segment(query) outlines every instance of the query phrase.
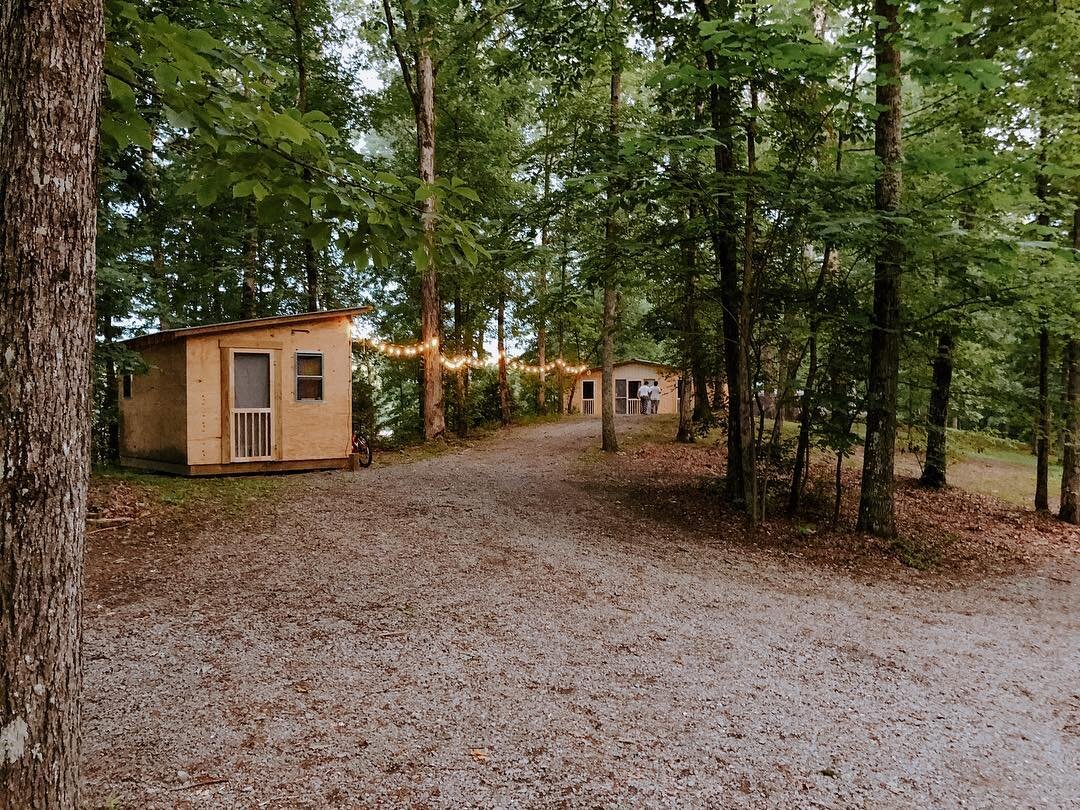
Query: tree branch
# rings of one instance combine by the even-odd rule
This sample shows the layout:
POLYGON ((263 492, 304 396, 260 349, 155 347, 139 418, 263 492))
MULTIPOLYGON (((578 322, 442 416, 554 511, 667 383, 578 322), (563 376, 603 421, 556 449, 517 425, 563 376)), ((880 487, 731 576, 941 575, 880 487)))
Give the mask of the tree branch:
POLYGON ((419 114, 419 101, 405 55, 399 43, 392 10, 390 4, 390 0, 382 0, 382 3, 386 21, 388 36, 393 48, 402 73, 402 78, 414 109, 415 114, 419 114))

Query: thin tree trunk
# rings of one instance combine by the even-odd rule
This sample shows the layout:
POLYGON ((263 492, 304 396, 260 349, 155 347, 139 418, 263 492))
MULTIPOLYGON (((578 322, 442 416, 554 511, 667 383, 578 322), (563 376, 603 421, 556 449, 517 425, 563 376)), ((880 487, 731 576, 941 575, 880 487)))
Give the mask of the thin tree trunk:
POLYGON ((159 329, 164 330, 170 328, 170 322, 166 279, 164 237, 165 223, 158 200, 157 175, 157 168, 154 162, 152 150, 144 148, 141 150, 142 160, 143 188, 141 196, 143 214, 150 228, 151 276, 149 283, 154 310, 159 329))
POLYGON ((875 263, 874 296, 871 331, 866 432, 858 521, 858 528, 879 536, 892 537, 896 532, 894 506, 894 463, 900 342, 901 255, 903 247, 898 225, 892 218, 900 208, 902 188, 901 77, 899 6, 894 0, 875 0, 875 14, 878 19, 875 42, 877 72, 876 97, 878 112, 875 129, 875 152, 882 166, 875 184, 876 211, 884 219, 875 263))
POLYGON ((497 347, 499 359, 498 366, 498 385, 500 408, 500 421, 503 426, 508 426, 511 421, 511 416, 505 344, 505 321, 506 293, 500 289, 497 314, 497 347))
POLYGON ((1066 360, 1066 379, 1065 418, 1063 436, 1061 495, 1059 514, 1060 519, 1075 524, 1080 524, 1080 339, 1072 338, 1067 341, 1066 360))
POLYGON ((923 485, 934 488, 941 488, 946 485, 948 408, 953 370, 953 352, 954 340, 950 331, 942 331, 938 337, 937 353, 933 362, 932 383, 929 406, 927 433, 926 460, 920 481, 923 485))
MULTIPOLYGON (((805 387, 800 407, 800 427, 794 461, 791 489, 789 493, 788 508, 789 514, 794 514, 798 511, 809 466, 810 438, 814 404, 813 393, 815 389, 818 366, 817 335, 817 319, 812 317, 810 333, 808 340, 808 366, 805 387)), ((827 245, 823 261, 823 268, 827 267, 829 259, 829 249, 827 245)))
POLYGON ((1049 393, 1049 330, 1044 325, 1039 332, 1038 386, 1036 429, 1037 478, 1034 504, 1037 511, 1044 512, 1049 511, 1048 491, 1049 459, 1049 452, 1051 428, 1051 411, 1049 393))
MULTIPOLYGON (((692 239, 688 236, 683 240, 682 251, 685 280, 682 320, 682 375, 679 382, 678 423, 676 441, 684 443, 693 443, 695 439, 693 421, 695 416, 691 398, 695 347, 698 341, 696 333, 696 253, 692 239)), ((688 214, 688 222, 692 219, 688 214)))
POLYGON ((82 571, 90 450, 91 378, 95 325, 96 164, 104 29, 101 0, 23 2, 0 0, 0 809, 80 808, 82 571))
POLYGON ((105 455, 107 460, 111 462, 118 460, 120 447, 119 436, 119 400, 118 381, 114 354, 117 331, 110 314, 104 321, 103 329, 106 352, 105 409, 108 416, 105 455))
POLYGON ((244 251, 241 305, 241 317, 247 319, 256 318, 257 294, 258 287, 257 276, 259 259, 258 254, 258 246, 259 234, 254 200, 249 202, 244 207, 244 251))
POLYGON ((538 310, 537 343, 539 371, 538 380, 538 410, 540 414, 547 414, 546 389, 546 370, 547 356, 546 352, 547 332, 546 327, 547 287, 547 266, 549 259, 549 227, 547 207, 549 201, 551 168, 549 157, 545 156, 544 179, 544 201, 545 209, 544 220, 541 231, 542 259, 540 263, 538 274, 537 297, 538 310))
MULTIPOLYGON (((756 520, 757 504, 753 414, 749 367, 749 289, 741 283, 734 234, 737 224, 735 197, 718 191, 714 199, 715 212, 710 218, 709 226, 720 283, 728 421, 727 441, 728 459, 726 477, 728 497, 745 511, 752 522, 756 520)), ((707 69, 713 77, 709 87, 710 120, 714 139, 714 169, 719 178, 730 178, 734 173, 732 128, 735 115, 735 96, 731 87, 717 81, 718 61, 713 49, 705 52, 707 69)), ((712 19, 712 0, 694 0, 699 14, 706 23, 712 19)), ((745 282, 746 265, 741 273, 745 282)))
MULTIPOLYGON (((440 341, 441 324, 436 257, 436 197, 429 194, 422 202, 423 251, 426 255, 421 272, 421 335, 425 368, 423 414, 425 440, 435 439, 445 434, 445 422, 440 341)), ((419 178, 425 184, 433 184, 436 178, 435 154, 434 66, 431 53, 432 33, 430 26, 421 15, 420 38, 417 54, 417 127, 419 146, 419 178)))
POLYGON ((832 525, 834 528, 838 525, 841 511, 843 490, 842 481, 842 474, 843 454, 837 452, 834 475, 834 505, 832 519, 832 525))
MULTIPOLYGON (((606 266, 604 279, 601 353, 602 375, 601 407, 602 451, 615 453, 618 449, 614 413, 614 333, 616 324, 617 296, 615 277, 617 270, 617 252, 618 226, 614 207, 620 196, 620 186, 615 176, 615 163, 618 153, 622 71, 621 52, 622 42, 612 42, 609 104, 610 176, 607 193, 608 205, 605 227, 606 266)), ((612 5, 613 17, 617 12, 617 3, 613 0, 612 5)))
MULTIPOLYGON (((302 115, 308 111, 308 74, 307 55, 304 34, 303 11, 303 0, 289 0, 289 9, 297 74, 296 107, 302 115)), ((319 309, 319 276, 314 247, 310 239, 304 238, 302 244, 307 311, 315 311, 319 309)), ((305 183, 310 182, 311 177, 309 169, 303 169, 303 179, 305 183)))
MULTIPOLYGON (((469 424, 466 386, 467 364, 455 369, 455 395, 456 429, 457 435, 463 438, 467 436, 469 424)), ((454 329, 455 345, 459 354, 468 354, 464 339, 463 306, 460 288, 456 288, 454 302, 454 329)))

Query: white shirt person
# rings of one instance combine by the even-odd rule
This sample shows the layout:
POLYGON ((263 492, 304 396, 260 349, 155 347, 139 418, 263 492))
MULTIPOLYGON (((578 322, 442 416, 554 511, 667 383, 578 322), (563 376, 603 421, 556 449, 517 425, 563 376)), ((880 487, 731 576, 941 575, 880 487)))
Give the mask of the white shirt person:
POLYGON ((661 397, 661 390, 658 384, 658 381, 654 381, 650 386, 650 392, 649 396, 650 402, 650 413, 654 414, 658 413, 659 405, 661 397))
POLYGON ((649 406, 651 390, 647 380, 638 387, 638 395, 640 402, 640 413, 645 414, 649 413, 649 406))

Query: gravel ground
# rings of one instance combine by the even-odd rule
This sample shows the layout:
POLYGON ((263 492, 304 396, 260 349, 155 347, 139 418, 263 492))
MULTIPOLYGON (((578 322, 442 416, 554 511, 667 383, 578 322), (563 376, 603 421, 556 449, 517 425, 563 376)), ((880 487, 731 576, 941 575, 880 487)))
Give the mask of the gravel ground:
POLYGON ((1079 567, 1069 560, 1004 578, 951 587, 919 575, 865 579, 692 535, 667 520, 644 535, 617 503, 592 495, 581 473, 581 451, 597 442, 598 421, 572 420, 516 430, 467 450, 407 464, 292 478, 262 515, 185 534, 160 532, 128 547, 92 544, 88 565, 85 738, 90 803, 140 807, 628 807, 1057 807, 1080 806, 1080 639, 1077 617, 1079 567))

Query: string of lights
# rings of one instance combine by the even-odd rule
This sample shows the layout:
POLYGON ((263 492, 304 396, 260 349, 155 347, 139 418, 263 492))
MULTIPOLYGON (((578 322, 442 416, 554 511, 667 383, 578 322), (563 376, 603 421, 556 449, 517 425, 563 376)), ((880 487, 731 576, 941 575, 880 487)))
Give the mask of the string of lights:
MULTIPOLYGON (((438 348, 438 339, 433 337, 430 341, 407 344, 397 344, 369 338, 362 338, 355 341, 391 358, 410 358, 420 356, 427 347, 438 348)), ((561 357, 542 366, 510 358, 503 352, 502 357, 507 358, 507 368, 522 373, 539 374, 542 368, 544 372, 560 371, 565 374, 576 375, 588 370, 588 365, 569 365, 561 357)), ((465 367, 476 369, 497 367, 501 356, 497 355, 486 358, 482 358, 464 354, 456 355, 448 355, 440 353, 441 365, 448 370, 455 371, 465 367)))

